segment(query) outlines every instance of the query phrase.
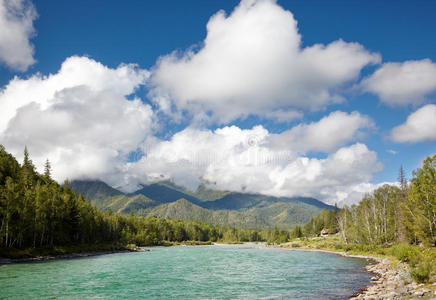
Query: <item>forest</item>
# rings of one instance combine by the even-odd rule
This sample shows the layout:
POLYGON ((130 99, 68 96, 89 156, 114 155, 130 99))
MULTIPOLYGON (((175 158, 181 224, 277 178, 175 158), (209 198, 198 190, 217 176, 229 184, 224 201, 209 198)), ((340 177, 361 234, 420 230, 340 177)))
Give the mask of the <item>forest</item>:
POLYGON ((413 178, 408 182, 401 167, 399 173, 399 186, 389 185, 383 185, 364 197, 358 205, 345 206, 341 209, 325 210, 303 227, 302 231, 305 236, 319 236, 322 230, 330 234, 338 232, 345 243, 380 244, 388 245, 403 242, 413 244, 420 244, 431 247, 436 246, 436 154, 425 159, 422 167, 413 172, 413 178))
POLYGON ((436 281, 436 154, 425 159, 422 167, 413 172, 413 177, 410 181, 406 180, 403 168, 399 169, 398 185, 383 185, 364 197, 358 205, 345 206, 341 209, 325 210, 302 227, 296 227, 294 232, 299 233, 293 236, 300 239, 293 239, 292 245, 299 247, 304 246, 336 251, 351 251, 373 255, 391 255, 404 262, 408 263, 410 268, 409 272, 413 279, 419 282, 436 281))
POLYGON ((94 244, 113 245, 118 247, 130 244, 141 246, 163 245, 173 242, 193 241, 204 242, 224 241, 229 242, 254 241, 266 240, 273 233, 216 226, 194 221, 184 221, 152 217, 141 217, 100 211, 84 198, 74 192, 67 181, 61 186, 51 178, 51 167, 48 159, 45 165, 44 174, 40 174, 36 171, 26 148, 24 152, 24 159, 22 165, 0 145, 0 249, 16 249, 50 247, 66 245, 77 245, 94 244))

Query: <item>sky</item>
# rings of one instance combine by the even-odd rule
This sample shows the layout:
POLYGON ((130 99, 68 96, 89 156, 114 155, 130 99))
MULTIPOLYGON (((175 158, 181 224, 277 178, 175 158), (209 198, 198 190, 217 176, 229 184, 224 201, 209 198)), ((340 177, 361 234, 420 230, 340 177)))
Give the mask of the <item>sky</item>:
POLYGON ((216 189, 281 196, 306 196, 341 205, 357 203, 364 194, 383 184, 396 182, 399 169, 402 165, 409 179, 425 157, 436 153, 436 25, 434 1, 289 1, 281 0, 199 1, 58 1, 0 0, 0 144, 21 160, 26 145, 38 170, 42 171, 46 158, 51 162, 55 180, 98 179, 124 191, 132 192, 141 185, 168 179, 193 191, 200 183, 216 189))

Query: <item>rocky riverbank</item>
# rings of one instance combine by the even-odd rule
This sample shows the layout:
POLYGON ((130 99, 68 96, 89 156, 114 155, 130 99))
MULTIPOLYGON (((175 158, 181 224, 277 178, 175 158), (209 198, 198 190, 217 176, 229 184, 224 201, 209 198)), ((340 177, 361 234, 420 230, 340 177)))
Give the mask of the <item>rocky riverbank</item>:
POLYGON ((436 299, 436 283, 430 285, 418 284, 410 277, 407 264, 395 260, 388 257, 382 257, 366 255, 355 255, 342 252, 320 249, 292 248, 290 243, 279 245, 279 248, 297 251, 312 251, 333 253, 341 256, 366 259, 374 263, 366 266, 366 270, 374 275, 371 279, 371 284, 357 291, 350 299, 364 299, 368 300, 391 299, 436 299))
MULTIPOLYGON (((375 275, 371 280, 371 285, 368 286, 362 289, 350 299, 406 299, 436 299, 436 284, 430 285, 418 284, 413 281, 408 272, 408 266, 404 263, 394 261, 388 258, 372 257, 368 257, 377 263, 366 266, 367 271, 375 275)), ((354 257, 351 255, 345 255, 348 256, 354 257)))

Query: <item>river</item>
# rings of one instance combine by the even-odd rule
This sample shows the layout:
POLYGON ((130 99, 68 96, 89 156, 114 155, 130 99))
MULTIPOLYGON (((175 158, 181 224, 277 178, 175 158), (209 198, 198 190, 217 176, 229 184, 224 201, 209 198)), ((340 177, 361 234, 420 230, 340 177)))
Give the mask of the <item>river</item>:
POLYGON ((76 299, 254 299, 346 299, 361 287, 368 285, 371 275, 363 268, 369 263, 362 259, 348 258, 328 253, 266 248, 258 245, 215 245, 211 246, 198 246, 156 247, 147 252, 122 253, 75 259, 65 259, 32 263, 22 263, 0 266, 0 298, 22 299, 49 298, 76 299))

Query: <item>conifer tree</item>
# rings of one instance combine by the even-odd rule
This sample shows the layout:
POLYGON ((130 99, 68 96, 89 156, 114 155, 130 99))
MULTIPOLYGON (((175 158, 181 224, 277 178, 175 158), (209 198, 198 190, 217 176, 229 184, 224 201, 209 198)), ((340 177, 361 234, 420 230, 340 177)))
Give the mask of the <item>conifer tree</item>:
POLYGON ((47 179, 51 179, 51 165, 48 159, 47 158, 45 163, 44 170, 44 175, 47 179))

